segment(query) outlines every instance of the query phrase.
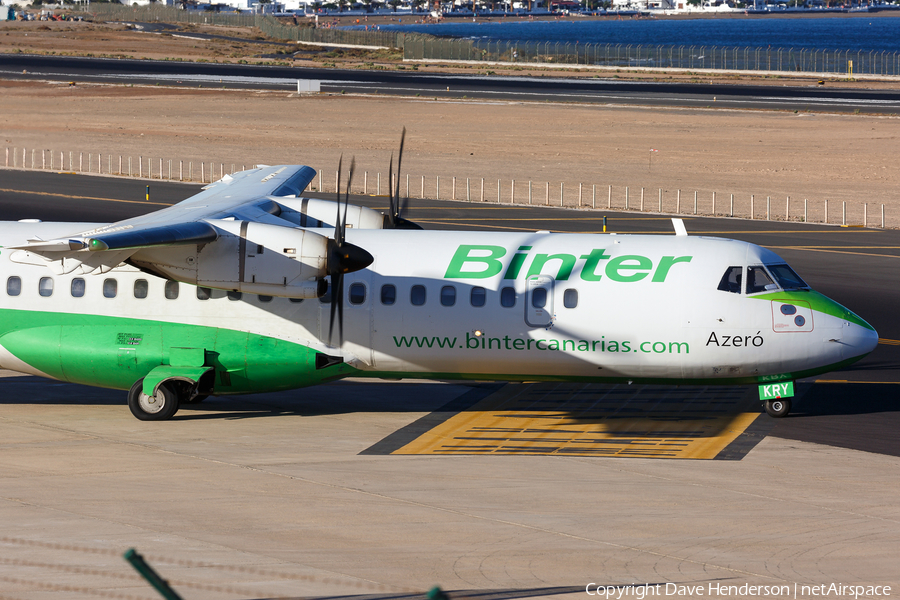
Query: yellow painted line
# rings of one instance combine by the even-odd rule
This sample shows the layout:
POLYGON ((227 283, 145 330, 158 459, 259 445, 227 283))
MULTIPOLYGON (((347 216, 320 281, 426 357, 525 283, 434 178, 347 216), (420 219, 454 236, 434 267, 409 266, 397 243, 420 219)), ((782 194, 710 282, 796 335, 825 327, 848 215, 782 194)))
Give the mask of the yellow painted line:
MULTIPOLYGON (((576 218, 553 218, 509 217, 502 218, 460 217, 459 220, 468 221, 477 221, 481 222, 502 221, 500 222, 511 221, 563 222, 582 221, 603 221, 603 217, 583 217, 579 216, 576 218)), ((653 221, 658 219, 614 219, 606 218, 610 222, 616 222, 620 223, 625 220, 636 221, 653 221)))
POLYGON ((900 255, 871 253, 855 252, 851 252, 839 250, 830 250, 818 248, 794 247, 772 246, 767 246, 768 248, 773 249, 805 250, 815 252, 835 253, 851 255, 876 257, 891 258, 900 258, 900 255))
POLYGON ((432 428, 393 453, 405 455, 465 455, 478 454, 635 457, 694 459, 712 459, 740 436, 762 413, 741 410, 748 405, 746 393, 729 399, 725 393, 720 401, 716 395, 698 388, 696 405, 689 406, 652 390, 642 394, 633 388, 609 388, 594 393, 590 386, 550 388, 546 383, 533 386, 509 386, 432 428), (664 399, 660 407, 648 411, 646 403, 664 399), (611 389, 616 393, 604 404, 601 398, 611 389), (628 399, 636 402, 629 408, 628 399))
MULTIPOLYGON (((479 228, 483 226, 481 223, 475 222, 470 224, 457 222, 458 221, 441 221, 425 219, 416 219, 417 223, 439 224, 460 227, 479 228)), ((501 226, 497 225, 490 225, 491 229, 499 229, 515 231, 523 231, 522 227, 501 226)))
POLYGON ((107 198, 97 197, 79 196, 66 194, 43 192, 10 189, 0 188, 0 192, 45 196, 49 196, 67 198, 79 200, 95 200, 108 202, 140 204, 147 205, 169 206, 173 205, 168 203, 150 202, 143 200, 130 200, 107 198))
POLYGON ((464 454, 529 454, 579 456, 606 456, 621 457, 634 456, 689 459, 713 459, 759 417, 760 413, 730 414, 711 418, 699 414, 696 418, 683 417, 676 422, 664 417, 653 423, 647 423, 647 418, 617 419, 614 424, 605 422, 600 414, 595 416, 596 422, 583 415, 573 418, 562 412, 481 411, 471 410, 459 414, 422 435, 392 454, 433 455, 464 454))
POLYGON ((817 384, 821 383, 828 384, 867 384, 890 385, 900 385, 900 382, 894 381, 861 381, 839 380, 827 380, 822 379, 814 381, 817 384))
POLYGON ((883 338, 879 338, 878 342, 879 344, 900 346, 900 340, 896 340, 883 338))

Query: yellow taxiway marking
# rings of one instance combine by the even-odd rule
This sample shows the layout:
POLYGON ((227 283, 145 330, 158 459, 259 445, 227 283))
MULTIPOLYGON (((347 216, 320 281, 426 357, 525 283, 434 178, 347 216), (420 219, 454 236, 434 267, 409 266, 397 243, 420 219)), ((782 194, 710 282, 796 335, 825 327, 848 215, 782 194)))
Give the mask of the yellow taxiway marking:
POLYGON ((760 415, 759 411, 750 412, 759 402, 750 402, 756 395, 756 389, 736 388, 707 388, 700 386, 684 386, 676 390, 652 386, 561 384, 510 384, 466 410, 459 413, 426 432, 393 453, 442 455, 463 454, 496 454, 713 459, 744 432, 760 415))
POLYGON ((172 205, 169 203, 164 203, 142 200, 131 200, 97 197, 81 196, 57 193, 53 193, 21 190, 8 189, 0 188, 0 192, 46 196, 60 197, 81 200, 94 200, 110 202, 125 203, 130 203, 147 205, 168 206, 172 205))
MULTIPOLYGON (((900 258, 900 255, 894 254, 885 254, 845 251, 847 250, 827 249, 820 247, 788 246, 766 246, 769 248, 782 250, 786 249, 791 250, 802 250, 816 252, 837 253, 851 255, 876 257, 895 258, 900 258)), ((895 247, 886 247, 874 246, 870 249, 894 249, 895 247)))
MULTIPOLYGON (((465 223, 457 221, 442 221, 427 219, 417 219, 416 222, 422 224, 422 223, 448 225, 459 227, 482 228, 484 224, 477 222, 469 223, 465 223)), ((503 226, 497 225, 491 225, 490 228, 495 230, 499 229, 515 231, 523 231, 522 227, 503 226)), ((589 231, 585 233, 597 233, 594 231, 589 231)), ((575 232, 566 232, 570 234, 575 232)))
POLYGON ((900 385, 900 382, 896 381, 861 381, 839 380, 827 380, 821 379, 814 382, 816 384, 859 384, 882 385, 900 385))
MULTIPOLYGON (((493 230, 523 231, 523 226, 517 226, 485 224, 489 221, 517 222, 524 221, 535 221, 544 222, 563 221, 569 223, 590 220, 602 221, 602 219, 579 219, 574 221, 570 219, 518 219, 514 218, 500 219, 475 219, 459 218, 452 221, 424 218, 420 218, 415 221, 421 224, 427 223, 431 224, 475 228, 481 228, 488 227, 493 230)), ((804 250, 869 256, 888 257, 900 257, 900 255, 848 252, 841 250, 829 250, 822 246, 818 247, 810 246, 766 246, 773 249, 783 249, 804 250)), ((728 231, 700 232, 695 235, 722 235, 754 233, 759 234, 769 233, 774 234, 817 233, 823 232, 799 231, 788 230, 782 231, 771 231, 749 230, 747 231, 728 231)), ((631 232, 615 232, 610 225, 608 233, 616 233, 620 235, 674 235, 674 231, 670 230, 631 232)), ((547 231, 562 233, 573 233, 604 234, 597 230, 589 230, 565 231, 546 228, 547 231)), ((890 246, 866 246, 864 247, 847 247, 854 248, 889 249, 900 249, 900 247, 890 246)), ((840 246, 832 246, 832 248, 843 248, 840 246)))
POLYGON ((896 340, 883 338, 879 338, 878 342, 879 344, 900 346, 900 340, 896 340))

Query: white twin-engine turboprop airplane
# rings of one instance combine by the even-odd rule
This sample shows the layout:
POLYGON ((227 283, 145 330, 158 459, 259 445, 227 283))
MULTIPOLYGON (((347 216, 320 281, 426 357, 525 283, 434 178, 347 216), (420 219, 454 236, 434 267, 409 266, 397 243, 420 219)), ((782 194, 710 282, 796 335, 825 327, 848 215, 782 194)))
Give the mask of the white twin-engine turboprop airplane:
POLYGON ((473 380, 757 384, 769 415, 787 415, 795 379, 842 368, 874 350, 878 337, 873 328, 857 315, 808 287, 777 254, 747 242, 687 236, 678 220, 678 236, 424 231, 400 217, 396 192, 388 215, 345 204, 342 220, 338 203, 300 197, 316 171, 303 165, 256 168, 228 176, 181 203, 147 215, 111 224, 9 222, 0 224, 0 367, 69 382, 127 390, 130 409, 139 420, 171 419, 180 404, 198 401, 209 395, 245 394, 297 388, 348 377, 463 379, 473 380), (331 340, 336 315, 340 336, 331 340))

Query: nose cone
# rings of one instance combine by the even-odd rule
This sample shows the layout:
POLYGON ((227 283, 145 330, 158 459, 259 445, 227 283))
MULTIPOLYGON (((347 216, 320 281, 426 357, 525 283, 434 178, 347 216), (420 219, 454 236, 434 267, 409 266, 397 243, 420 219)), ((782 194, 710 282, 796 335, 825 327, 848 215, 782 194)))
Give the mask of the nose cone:
POLYGON ((823 331, 827 331, 825 340, 838 343, 841 349, 840 353, 842 359, 852 361, 861 359, 874 350, 878 343, 878 334, 872 326, 852 311, 831 299, 815 291, 810 291, 806 296, 812 308, 824 317, 822 321, 823 331))
POLYGON ((826 301, 821 307, 825 313, 839 320, 841 327, 840 341, 842 350, 842 358, 847 359, 860 359, 874 350, 878 343, 878 335, 875 329, 870 324, 850 310, 834 301, 823 296, 826 301))
POLYGON ((878 333, 866 322, 864 326, 856 323, 845 321, 843 325, 842 338, 842 345, 844 358, 862 358, 874 350, 878 343, 878 333))

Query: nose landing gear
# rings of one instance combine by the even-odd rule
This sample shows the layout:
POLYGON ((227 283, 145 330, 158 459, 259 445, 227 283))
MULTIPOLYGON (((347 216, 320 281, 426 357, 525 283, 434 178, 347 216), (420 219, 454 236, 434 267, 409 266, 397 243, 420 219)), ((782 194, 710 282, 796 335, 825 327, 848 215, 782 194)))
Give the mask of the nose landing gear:
POLYGON ((765 410, 768 415, 775 418, 782 418, 788 415, 791 409, 791 400, 786 398, 776 398, 776 399, 765 400, 765 410))

